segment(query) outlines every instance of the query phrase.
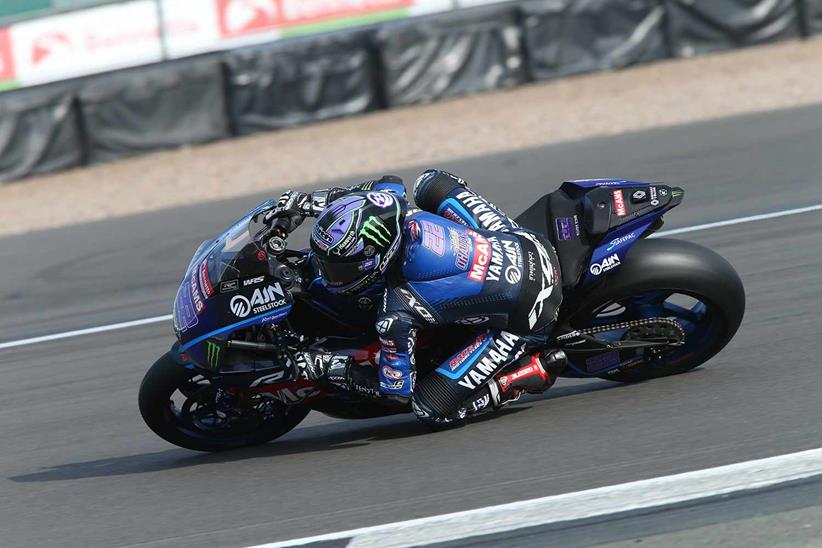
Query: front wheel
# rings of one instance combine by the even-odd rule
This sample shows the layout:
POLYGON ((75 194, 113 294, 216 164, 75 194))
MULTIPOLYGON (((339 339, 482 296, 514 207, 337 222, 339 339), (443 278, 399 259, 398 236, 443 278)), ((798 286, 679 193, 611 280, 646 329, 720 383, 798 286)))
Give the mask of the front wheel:
MULTIPOLYGON (((740 278, 729 262, 711 250, 690 242, 664 239, 651 239, 637 242, 629 252, 622 266, 578 304, 569 322, 576 330, 650 318, 666 318, 676 321, 684 330, 684 343, 675 349, 599 376, 605 379, 623 382, 636 382, 685 372, 703 364, 728 344, 741 324, 745 308, 745 292, 740 278)), ((608 332, 616 340, 631 338, 636 333, 616 331, 608 332)))
POLYGON ((300 406, 287 406, 262 394, 233 394, 216 387, 209 378, 177 361, 170 351, 157 360, 145 375, 139 390, 139 408, 142 416, 149 428, 166 441, 184 448, 201 451, 217 451, 265 443, 283 435, 295 427, 306 417, 310 410, 300 406))

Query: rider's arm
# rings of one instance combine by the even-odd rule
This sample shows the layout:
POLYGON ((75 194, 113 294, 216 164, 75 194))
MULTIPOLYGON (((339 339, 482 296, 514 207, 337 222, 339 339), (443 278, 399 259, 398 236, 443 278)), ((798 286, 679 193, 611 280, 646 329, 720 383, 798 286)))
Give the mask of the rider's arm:
POLYGON ((406 190, 401 178, 395 176, 387 175, 377 180, 370 181, 349 187, 341 188, 337 187, 315 191, 311 193, 306 193, 298 191, 288 191, 281 196, 278 201, 278 209, 298 212, 305 217, 318 217, 327 205, 348 194, 354 192, 368 191, 389 192, 401 196, 404 200, 406 196, 406 190))
POLYGON ((517 228, 517 224, 490 202, 470 189, 464 180, 450 173, 439 170, 428 170, 421 175, 414 184, 414 197, 417 204, 422 210, 437 214, 456 222, 470 227, 503 232, 511 231, 517 228))
POLYGON ((403 311, 395 311, 381 314, 376 323, 376 329, 379 335, 381 346, 378 375, 379 379, 379 390, 384 395, 390 395, 408 398, 412 395, 415 373, 415 352, 417 332, 417 323, 411 315, 403 311))

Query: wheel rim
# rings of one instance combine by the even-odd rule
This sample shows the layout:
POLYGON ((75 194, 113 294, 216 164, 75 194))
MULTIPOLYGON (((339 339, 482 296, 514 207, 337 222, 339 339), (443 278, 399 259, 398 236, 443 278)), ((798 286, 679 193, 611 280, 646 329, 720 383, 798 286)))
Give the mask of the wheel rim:
POLYGON ((185 383, 173 388, 168 397, 164 413, 167 421, 179 434, 198 440, 225 444, 242 443, 277 421, 286 417, 291 409, 260 394, 254 394, 241 406, 237 405, 238 397, 214 386, 208 378, 202 375, 196 374, 188 378, 185 383))
MULTIPOLYGON (((684 344, 672 352, 666 354, 658 360, 661 364, 678 365, 695 357, 711 347, 722 335, 723 317, 719 309, 703 296, 678 290, 656 290, 636 294, 607 302, 595 307, 585 319, 574 323, 573 327, 577 329, 596 327, 642 319, 657 318, 666 318, 676 321, 683 329, 685 333, 684 344)), ((628 329, 621 329, 603 333, 596 336, 615 342, 623 337, 628 329)))

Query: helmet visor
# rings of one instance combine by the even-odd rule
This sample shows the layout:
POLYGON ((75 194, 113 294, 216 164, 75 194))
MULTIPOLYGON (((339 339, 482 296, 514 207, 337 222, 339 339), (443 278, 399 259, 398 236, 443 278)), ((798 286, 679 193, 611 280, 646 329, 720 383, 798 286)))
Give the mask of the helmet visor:
POLYGON ((329 261, 318 258, 319 267, 322 278, 329 287, 338 287, 350 284, 366 276, 376 269, 379 263, 379 256, 374 256, 364 260, 350 261, 329 261))

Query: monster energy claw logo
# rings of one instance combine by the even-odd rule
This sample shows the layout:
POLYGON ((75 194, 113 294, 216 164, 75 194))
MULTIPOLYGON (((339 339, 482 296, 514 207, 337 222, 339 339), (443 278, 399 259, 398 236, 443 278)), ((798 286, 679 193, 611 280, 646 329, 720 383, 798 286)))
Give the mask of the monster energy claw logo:
POLYGON ((207 344, 207 362, 212 368, 216 368, 219 362, 220 346, 210 341, 205 344, 207 344))
POLYGON ((372 241, 378 245, 390 246, 391 240, 391 233, 382 220, 378 217, 372 216, 364 223, 359 233, 360 237, 366 238, 372 241))

